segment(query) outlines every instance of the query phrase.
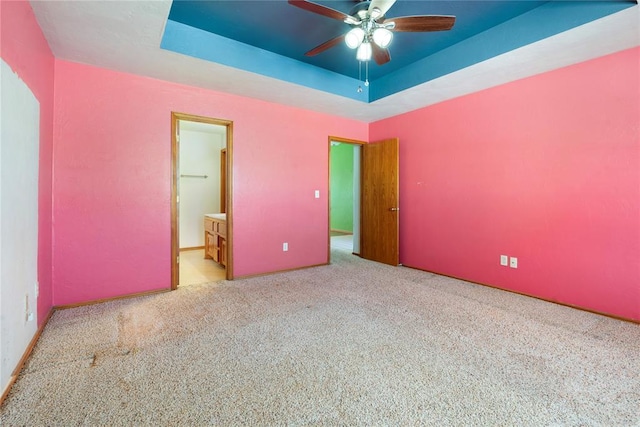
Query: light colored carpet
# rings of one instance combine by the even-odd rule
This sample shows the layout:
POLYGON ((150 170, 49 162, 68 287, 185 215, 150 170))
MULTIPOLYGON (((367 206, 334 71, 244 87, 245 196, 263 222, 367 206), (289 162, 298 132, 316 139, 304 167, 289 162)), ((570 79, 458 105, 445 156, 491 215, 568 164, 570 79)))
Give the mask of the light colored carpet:
POLYGON ((640 426, 640 326, 428 273, 367 262, 338 249, 332 253, 333 265, 250 279, 184 287, 173 292, 56 312, 2 409, 2 426, 141 425, 414 425, 450 426, 475 425, 530 426, 553 425, 640 426))

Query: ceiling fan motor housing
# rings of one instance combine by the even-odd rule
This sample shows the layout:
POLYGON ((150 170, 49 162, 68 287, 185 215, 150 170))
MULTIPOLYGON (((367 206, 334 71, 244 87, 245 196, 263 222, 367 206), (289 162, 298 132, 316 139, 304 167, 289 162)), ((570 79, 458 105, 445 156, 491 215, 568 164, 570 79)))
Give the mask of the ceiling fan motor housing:
POLYGON ((367 0, 358 3, 353 7, 349 13, 352 16, 357 17, 361 20, 365 18, 371 2, 367 0))
POLYGON ((349 48, 353 49, 358 48, 358 59, 367 61, 371 56, 371 46, 365 46, 366 51, 360 47, 373 42, 381 48, 386 49, 392 41, 393 35, 390 29, 394 28, 392 22, 388 24, 375 22, 383 17, 381 11, 376 7, 369 11, 370 1, 363 1, 355 6, 351 11, 351 15, 354 19, 345 19, 346 22, 354 27, 345 35, 345 42, 349 48), (358 15, 359 21, 354 17, 358 15))

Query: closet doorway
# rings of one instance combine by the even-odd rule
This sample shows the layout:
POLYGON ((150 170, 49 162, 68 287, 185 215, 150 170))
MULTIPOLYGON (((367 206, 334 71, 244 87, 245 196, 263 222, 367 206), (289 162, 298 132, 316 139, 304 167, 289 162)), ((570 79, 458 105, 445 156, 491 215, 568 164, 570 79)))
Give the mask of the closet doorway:
POLYGON ((232 165, 232 122, 224 120, 173 112, 172 117, 172 207, 171 212, 172 236, 171 240, 172 268, 172 290, 181 285, 204 283, 233 278, 232 241, 232 205, 231 201, 232 165))

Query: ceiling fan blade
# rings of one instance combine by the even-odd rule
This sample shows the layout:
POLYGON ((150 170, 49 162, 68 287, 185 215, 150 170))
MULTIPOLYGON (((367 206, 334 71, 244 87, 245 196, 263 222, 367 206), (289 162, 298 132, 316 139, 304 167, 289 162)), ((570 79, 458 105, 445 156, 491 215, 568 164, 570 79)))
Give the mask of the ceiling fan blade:
POLYGON ((384 16, 387 12, 394 4, 397 0, 372 0, 369 6, 368 12, 369 10, 370 14, 371 12, 374 8, 376 8, 380 9, 380 16, 384 16))
POLYGON ((375 61, 378 65, 382 65, 390 61, 390 54, 388 49, 379 47, 379 46, 374 43, 371 43, 372 49, 372 55, 375 61))
POLYGON ((305 56, 314 56, 327 50, 339 44, 344 41, 345 35, 340 36, 336 37, 325 42, 305 53, 305 56))
POLYGON ((425 15, 421 16, 415 16, 397 17, 384 22, 386 23, 394 22, 396 24, 392 31, 401 32, 422 32, 437 31, 450 30, 453 26, 455 22, 455 16, 431 15, 425 15))
POLYGON ((351 18, 350 15, 328 7, 308 1, 304 0, 288 0, 288 3, 299 8, 321 15, 334 19, 341 21, 351 18))

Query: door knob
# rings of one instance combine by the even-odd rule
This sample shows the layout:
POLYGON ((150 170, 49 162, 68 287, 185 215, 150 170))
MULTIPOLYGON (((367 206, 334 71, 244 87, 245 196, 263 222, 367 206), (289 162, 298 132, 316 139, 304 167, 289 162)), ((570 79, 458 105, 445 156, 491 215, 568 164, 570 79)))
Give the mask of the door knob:
POLYGON ((393 207, 388 210, 392 211, 399 211, 399 207, 393 207))

